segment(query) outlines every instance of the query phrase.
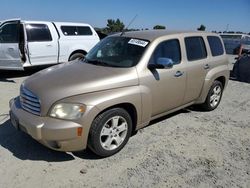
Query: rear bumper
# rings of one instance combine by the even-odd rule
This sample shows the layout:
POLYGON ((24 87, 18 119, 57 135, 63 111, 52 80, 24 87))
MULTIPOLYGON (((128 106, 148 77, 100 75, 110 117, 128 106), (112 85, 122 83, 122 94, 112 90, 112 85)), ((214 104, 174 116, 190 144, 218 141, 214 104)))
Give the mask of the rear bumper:
POLYGON ((85 131, 82 125, 78 123, 70 121, 57 119, 54 118, 37 116, 23 110, 20 105, 19 98, 10 100, 10 114, 12 125, 18 129, 29 134, 33 138, 49 148, 60 151, 77 151, 82 150, 86 148, 86 142, 84 138, 88 134, 83 131, 85 131), (83 132, 79 137, 78 133, 78 128, 82 128, 83 132))

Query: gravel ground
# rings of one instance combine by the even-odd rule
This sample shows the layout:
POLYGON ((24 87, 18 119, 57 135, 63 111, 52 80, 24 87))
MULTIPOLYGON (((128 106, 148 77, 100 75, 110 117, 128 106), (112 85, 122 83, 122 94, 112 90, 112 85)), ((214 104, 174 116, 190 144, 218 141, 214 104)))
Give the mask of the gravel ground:
POLYGON ((193 187, 216 187, 220 188, 237 187, 250 188, 250 84, 230 80, 220 105, 214 112, 200 112, 191 108, 182 110, 153 122, 147 127, 138 131, 136 135, 132 137, 122 151, 111 157, 102 159, 98 158, 88 150, 80 153, 65 153, 52 151, 43 146, 24 133, 16 131, 10 124, 8 113, 8 102, 11 97, 18 95, 20 84, 25 77, 33 72, 19 73, 0 72, 0 86, 0 188, 21 187, 98 187, 193 187))

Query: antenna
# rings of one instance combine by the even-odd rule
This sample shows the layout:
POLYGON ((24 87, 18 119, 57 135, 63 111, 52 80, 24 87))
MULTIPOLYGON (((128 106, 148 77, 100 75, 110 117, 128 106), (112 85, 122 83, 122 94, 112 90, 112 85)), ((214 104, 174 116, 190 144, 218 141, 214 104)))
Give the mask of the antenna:
POLYGON ((134 21, 138 15, 136 14, 133 18, 125 29, 123 29, 123 30, 120 36, 122 36, 125 32, 125 30, 127 30, 129 27, 134 21))

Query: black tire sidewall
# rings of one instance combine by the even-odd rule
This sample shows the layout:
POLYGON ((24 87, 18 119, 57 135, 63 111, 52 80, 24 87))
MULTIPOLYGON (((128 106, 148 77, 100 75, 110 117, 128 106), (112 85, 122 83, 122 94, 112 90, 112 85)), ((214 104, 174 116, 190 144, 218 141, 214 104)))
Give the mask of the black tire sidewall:
POLYGON ((129 139, 131 135, 132 131, 132 121, 130 116, 128 112, 121 108, 115 108, 106 111, 97 116, 93 122, 91 128, 90 127, 89 147, 93 152, 100 156, 105 157, 112 155, 116 153, 122 149, 125 146, 129 139), (111 118, 115 116, 120 116, 124 118, 127 122, 128 128, 127 134, 122 144, 117 148, 113 150, 105 150, 101 145, 100 141, 100 137, 101 131, 106 122, 111 118))

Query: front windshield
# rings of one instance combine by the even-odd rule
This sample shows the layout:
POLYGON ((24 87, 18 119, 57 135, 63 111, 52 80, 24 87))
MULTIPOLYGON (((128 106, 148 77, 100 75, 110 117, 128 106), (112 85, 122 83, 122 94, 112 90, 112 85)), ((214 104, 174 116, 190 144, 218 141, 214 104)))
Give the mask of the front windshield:
POLYGON ((108 37, 99 42, 87 55, 85 59, 86 64, 87 63, 91 63, 97 65, 103 66, 120 67, 131 67, 136 65, 139 61, 147 46, 149 42, 145 40, 129 38, 120 36, 120 37, 116 36, 112 36, 114 37, 108 37))

